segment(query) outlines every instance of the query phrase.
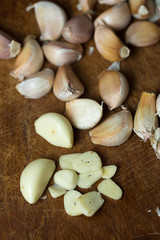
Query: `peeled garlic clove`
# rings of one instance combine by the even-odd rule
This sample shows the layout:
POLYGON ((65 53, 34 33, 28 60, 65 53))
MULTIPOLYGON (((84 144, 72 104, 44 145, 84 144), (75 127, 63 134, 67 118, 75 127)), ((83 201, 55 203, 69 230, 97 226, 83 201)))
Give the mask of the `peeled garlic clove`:
POLYGON ((51 144, 57 146, 67 148, 71 148, 73 145, 73 130, 71 125, 69 121, 63 115, 56 113, 47 113, 39 117, 35 122, 35 129, 37 134, 38 134, 51 144))
POLYGON ((155 4, 153 0, 129 0, 129 3, 132 15, 136 18, 139 19, 147 19, 151 17, 154 14, 155 10, 155 4))
POLYGON ((107 165, 109 166, 105 166, 101 169, 103 170, 102 178, 106 179, 111 178, 114 176, 117 170, 117 166, 115 165, 107 165))
POLYGON ((10 59, 16 57, 19 53, 21 49, 21 44, 17 42, 10 36, 1 30, 0 31, 0 59, 10 59))
POLYGON ((63 188, 59 186, 53 185, 54 186, 50 186, 48 189, 50 193, 53 198, 57 198, 65 194, 66 190, 63 188))
POLYGON ((63 38, 67 41, 71 43, 78 44, 84 43, 88 41, 89 41, 92 36, 93 30, 93 24, 91 19, 92 18, 85 14, 81 15, 79 15, 70 19, 65 25, 65 26, 62 33, 63 38))
POLYGON ((112 62, 121 61, 128 57, 130 53, 130 51, 123 43, 114 32, 110 29, 108 27, 99 25, 100 26, 97 26, 95 31, 94 38, 96 46, 97 49, 102 56, 107 60, 112 62))
POLYGON ((81 188, 85 188, 83 189, 89 188, 102 177, 102 169, 99 169, 99 170, 92 172, 84 173, 80 173, 79 175, 78 182, 78 186, 81 188))
POLYGON ((67 192, 64 196, 64 207, 67 214, 71 216, 78 216, 82 214, 82 211, 78 208, 77 204, 77 200, 82 194, 79 192, 75 190, 69 190, 71 191, 67 191, 67 192))
POLYGON ((91 138, 92 143, 95 144, 106 146, 118 146, 126 142, 129 138, 132 132, 133 126, 133 121, 132 116, 129 110, 126 109, 112 115, 104 121, 99 125, 90 131, 89 134, 91 138))
POLYGON ((158 116, 160 117, 160 94, 159 94, 156 100, 156 111, 158 116))
POLYGON ((82 99, 76 99, 69 101, 71 102, 66 102, 65 114, 68 119, 69 119, 71 123, 75 128, 82 129, 82 130, 89 129, 95 126, 100 120, 103 114, 103 109, 102 105, 100 105, 95 101, 91 99, 86 99, 80 98, 82 99))
POLYGON ((128 3, 124 2, 116 5, 108 9, 98 16, 94 22, 94 26, 97 27, 98 25, 105 24, 112 28, 113 30, 118 31, 125 29, 128 25, 130 23, 131 17, 130 9, 129 8, 128 3))
POLYGON ((69 101, 73 99, 77 98, 83 94, 84 90, 84 88, 82 84, 73 71, 70 65, 62 65, 58 70, 54 83, 53 91, 55 95, 59 100, 64 101, 69 101))
POLYGON ((155 132, 151 137, 150 139, 152 147, 153 148, 158 159, 160 159, 160 128, 157 128, 155 131, 155 132))
POLYGON ((71 170, 61 170, 57 172, 54 175, 54 180, 55 184, 56 184, 61 187, 62 187, 67 190, 71 190, 75 188, 77 184, 78 180, 78 176, 76 172, 71 170))
POLYGON ((30 35, 26 37, 24 41, 24 45, 22 50, 16 59, 14 64, 13 69, 11 73, 12 76, 19 79, 19 81, 21 81, 25 78, 32 76, 35 73, 39 71, 43 64, 44 60, 43 54, 40 46, 37 41, 36 41, 34 36, 33 36, 30 35))
POLYGON ((156 94, 152 93, 143 92, 140 99, 136 112, 134 120, 134 131, 142 140, 147 141, 148 138, 150 138, 156 129, 158 125, 158 120, 156 114, 156 100, 155 95, 156 94))
POLYGON ((93 10, 94 7, 97 1, 98 0, 79 0, 78 9, 84 11, 82 12, 87 12, 93 10))
POLYGON ((21 95, 25 96, 25 98, 33 99, 37 99, 42 97, 49 93, 51 90, 53 86, 54 77, 54 73, 52 69, 47 68, 43 70, 42 71, 35 74, 31 77, 27 79, 16 85, 16 88, 21 95))
POLYGON ((123 2, 127 1, 125 0, 98 0, 98 3, 101 4, 113 5, 123 2))
POLYGON ((56 40, 60 38, 66 21, 67 19, 66 13, 64 11, 60 6, 52 2, 46 1, 39 1, 41 2, 37 2, 27 8, 26 10, 29 11, 34 8, 36 19, 42 35, 40 38, 40 39, 44 41, 47 40, 56 40))
POLYGON ((53 41, 43 45, 42 50, 43 48, 44 54, 45 56, 50 63, 56 66, 60 66, 66 64, 72 64, 78 61, 82 58, 83 49, 81 45, 64 42, 53 41))
POLYGON ((153 45, 160 41, 160 28, 155 24, 148 21, 138 21, 136 22, 131 24, 126 31, 125 37, 127 42, 135 46, 140 47, 144 47, 153 45))
POLYGON ((114 109, 120 106, 125 100, 129 92, 129 88, 127 80, 125 76, 121 73, 117 71, 114 71, 110 70, 110 71, 106 70, 107 71, 102 72, 102 74, 100 75, 98 84, 99 90, 100 95, 102 99, 108 106, 110 110, 114 109))
POLYGON ((72 153, 74 154, 69 154, 63 155, 59 158, 59 162, 61 169, 75 170, 73 166, 73 161, 76 160, 79 155, 81 155, 81 153, 72 153))
POLYGON ((54 161, 47 159, 38 159, 29 163, 24 169, 21 175, 20 180, 20 189, 22 194, 26 201, 32 204, 36 203, 43 193, 55 169, 55 165, 54 161))

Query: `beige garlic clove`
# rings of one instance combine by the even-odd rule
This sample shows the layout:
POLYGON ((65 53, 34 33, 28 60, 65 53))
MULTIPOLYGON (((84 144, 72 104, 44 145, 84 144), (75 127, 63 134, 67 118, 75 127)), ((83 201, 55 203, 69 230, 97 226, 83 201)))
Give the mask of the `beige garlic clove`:
POLYGON ((14 64, 13 69, 11 73, 12 76, 19 79, 19 81, 21 81, 25 78, 32 76, 35 73, 39 71, 42 66, 44 61, 44 57, 40 46, 37 41, 36 41, 34 36, 29 35, 29 36, 26 37, 24 41, 24 45, 22 50, 16 59, 14 64))
POLYGON ((142 19, 144 20, 149 18, 154 14, 155 10, 155 4, 153 0, 129 0, 129 3, 132 15, 137 19, 142 19))
POLYGON ((125 0, 98 0, 99 5, 100 4, 103 4, 112 5, 110 6, 115 5, 119 3, 127 1, 125 0))
POLYGON ((126 31, 125 37, 127 42, 135 46, 140 47, 144 47, 153 45, 160 41, 160 27, 155 24, 148 21, 138 21, 136 22, 131 24, 126 31))
POLYGON ((132 116, 129 110, 126 109, 112 115, 104 121, 89 132, 89 134, 91 138, 92 143, 95 144, 106 146, 118 146, 126 142, 129 138, 132 132, 133 126, 133 121, 132 116))
POLYGON ((107 71, 103 71, 99 77, 98 88, 99 86, 99 92, 102 99, 108 106, 110 110, 114 109, 118 107, 124 102, 128 95, 129 91, 129 86, 126 77, 121 73, 117 71, 109 70, 111 71, 105 70, 107 71))
POLYGON ((71 123, 75 128, 82 129, 82 130, 89 129, 93 127, 99 122, 101 118, 103 113, 103 109, 102 105, 100 105, 95 101, 91 99, 81 98, 83 99, 76 99, 69 101, 71 102, 66 102, 65 116, 69 119, 71 123))
POLYGON ((69 101, 79 97, 79 96, 83 94, 84 90, 84 86, 83 85, 72 70, 71 66, 67 65, 62 65, 58 70, 55 80, 53 90, 54 93, 57 98, 62 101, 69 101))
POLYGON ((156 94, 152 93, 143 92, 140 99, 136 112, 134 120, 134 131, 142 140, 147 141, 152 135, 156 129, 158 125, 158 120, 156 114, 156 100, 155 95, 156 94))
POLYGON ((21 44, 17 42, 10 36, 1 30, 0 31, 0 59, 6 60, 4 59, 10 59, 16 57, 19 53, 21 49, 21 44))
POLYGON ((35 74, 29 78, 16 85, 16 88, 21 95, 25 96, 25 98, 33 99, 37 99, 42 97, 49 93, 51 90, 53 86, 54 77, 54 73, 52 69, 47 68, 43 70, 42 71, 35 74))
POLYGON ((152 147, 153 148, 158 159, 160 159, 160 128, 157 128, 155 131, 155 132, 151 137, 150 139, 152 147))
POLYGON ((100 54, 107 60, 112 62, 121 61, 128 57, 130 53, 130 52, 129 48, 124 45, 123 43, 113 31, 109 28, 108 27, 99 25, 96 29, 95 31, 94 38, 96 47, 100 54))
POLYGON ((97 0, 79 0, 78 6, 77 6, 80 11, 81 9, 84 13, 87 12, 88 12, 94 9, 95 3, 96 5, 97 0))
POLYGON ((36 19, 42 35, 40 38, 42 41, 49 40, 56 40, 60 38, 66 21, 67 19, 66 13, 64 11, 60 6, 52 2, 46 1, 39 1, 28 7, 27 8, 26 10, 29 11, 34 8, 36 19))
POLYGON ((125 29, 127 27, 131 20, 131 15, 130 10, 128 4, 129 3, 124 2, 119 4, 118 4, 108 9, 98 16, 94 22, 94 26, 96 27, 99 25, 101 25, 105 24, 112 28, 113 30, 118 31, 125 29))
POLYGON ((81 45, 64 42, 53 41, 43 45, 43 51, 45 56, 50 63, 56 66, 60 66, 66 64, 72 64, 78 61, 82 58, 83 49, 81 45))
POLYGON ((70 19, 70 20, 66 23, 62 33, 63 38, 67 41, 71 43, 78 44, 84 43, 90 40, 92 36, 93 30, 93 24, 91 18, 86 14, 82 14, 84 15, 79 15, 70 19))

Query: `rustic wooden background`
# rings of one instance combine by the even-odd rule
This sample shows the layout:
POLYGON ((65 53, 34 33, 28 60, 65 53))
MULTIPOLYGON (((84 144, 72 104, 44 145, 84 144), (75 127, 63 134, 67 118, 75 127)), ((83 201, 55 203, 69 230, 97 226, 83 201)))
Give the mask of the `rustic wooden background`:
MULTIPOLYGON (((0 60, 0 154, 1 158, 0 163, 0 240, 92 240, 97 239, 102 240, 130 240, 137 236, 149 234, 155 234, 160 233, 160 219, 155 211, 158 205, 160 208, 160 162, 155 156, 149 142, 145 143, 140 140, 134 133, 126 143, 119 147, 105 147, 92 144, 87 131, 81 131, 75 130, 75 142, 72 149, 65 149, 52 146, 34 132, 34 122, 38 117, 47 112, 57 112, 63 114, 65 104, 57 99, 52 92, 47 96, 38 100, 31 100, 25 99, 16 91, 15 86, 18 81, 10 76, 10 72, 12 68, 14 60, 6 61, 0 60), (66 214, 63 207, 63 197, 54 200, 46 190, 43 194, 48 196, 46 200, 39 200, 35 205, 29 205, 22 196, 19 189, 19 181, 21 173, 25 166, 32 160, 42 157, 49 158, 55 160, 58 166, 58 159, 63 154, 88 151, 93 150, 99 154, 103 161, 103 165, 110 164, 116 164, 118 168, 117 174, 113 177, 114 181, 120 185, 124 193, 122 200, 115 201, 104 196, 105 204, 91 219, 84 216, 71 217, 66 214)), ((160 43, 147 48, 137 48, 131 47, 131 54, 129 58, 121 64, 121 70, 126 76, 129 82, 130 92, 125 104, 131 111, 133 116, 141 94, 144 90, 149 91, 160 92, 160 67, 159 63, 160 59, 160 43)), ((21 43, 27 34, 40 35, 33 11, 27 13, 25 9, 32 0, 5 0, 1 1, 0 14, 0 29, 4 30, 12 35, 21 43)), ((97 87, 97 77, 110 63, 104 60, 95 49, 93 55, 89 56, 88 51, 89 46, 94 46, 93 39, 90 42, 84 45, 85 54, 82 60, 73 66, 75 72, 79 77, 85 86, 85 92, 82 97, 92 98, 101 102, 97 87)), ((64 8, 69 18, 80 13, 76 9, 77 0, 54 0, 64 8)), ((96 5, 96 15, 108 7, 96 5)), ((104 105, 104 117, 112 114, 104 105)), ((46 62, 45 66, 55 68, 46 62)), ((96 190, 96 184, 91 188, 96 190)))

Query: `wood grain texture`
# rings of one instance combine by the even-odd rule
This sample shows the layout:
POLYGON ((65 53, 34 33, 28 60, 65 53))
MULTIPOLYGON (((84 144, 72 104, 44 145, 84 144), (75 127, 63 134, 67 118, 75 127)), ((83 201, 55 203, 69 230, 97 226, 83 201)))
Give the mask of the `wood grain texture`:
MULTIPOLYGON (((75 143, 72 149, 65 149, 52 146, 34 132, 34 122, 38 117, 47 112, 57 112, 63 114, 64 110, 65 104, 57 99, 52 92, 45 97, 38 100, 29 100, 24 98, 16 91, 15 87, 17 80, 13 78, 9 74, 12 68, 14 60, 4 61, 0 60, 0 153, 1 157, 0 168, 0 240, 92 240, 96 239, 103 240, 130 240, 137 236, 160 233, 160 219, 157 215, 155 207, 160 206, 160 162, 155 156, 149 142, 143 143, 134 133, 126 143, 118 147, 105 147, 92 144, 87 131, 82 131, 74 130, 75 136, 75 143), (123 198, 119 201, 115 201, 105 197, 105 204, 91 219, 84 216, 70 217, 65 213, 63 205, 63 196, 57 199, 53 199, 47 190, 43 194, 48 196, 46 200, 39 200, 35 205, 29 205, 23 198, 19 189, 19 181, 21 173, 25 166, 31 161, 40 157, 50 158, 56 161, 57 165, 59 157, 63 154, 93 150, 99 154, 103 161, 103 165, 110 164, 115 164, 119 167, 117 173, 112 179, 121 186, 124 192, 123 198), (147 212, 150 208, 152 212, 147 212)), ((131 56, 121 64, 121 70, 126 76, 129 82, 130 92, 125 104, 131 111, 134 116, 142 90, 160 92, 160 82, 159 78, 160 68, 159 64, 160 58, 160 43, 147 48, 137 48, 131 47, 131 56)), ((39 37, 40 33, 36 23, 33 11, 27 13, 25 9, 31 1, 29 0, 7 0, 1 1, 0 14, 0 28, 14 36, 18 40, 22 42, 27 34, 33 34, 39 37)), ((83 46, 85 51, 83 59, 78 63, 73 65, 74 70, 85 86, 85 92, 82 97, 92 98, 101 102, 97 87, 97 77, 110 63, 104 60, 95 49, 93 55, 89 56, 88 51, 89 46, 94 46, 93 39, 83 46)), ((77 0, 56 0, 55 2, 61 5, 65 10, 69 18, 80 13, 76 9, 77 0)), ((96 15, 108 7, 96 5, 96 15)), ((105 105, 104 107, 104 118, 111 114, 105 105)), ((49 66, 56 70, 57 69, 46 62, 44 66, 49 66)), ((96 189, 97 184, 95 184, 92 189, 96 189)), ((114 112, 121 110, 117 109, 114 112)), ((52 178, 50 183, 53 183, 52 178)))

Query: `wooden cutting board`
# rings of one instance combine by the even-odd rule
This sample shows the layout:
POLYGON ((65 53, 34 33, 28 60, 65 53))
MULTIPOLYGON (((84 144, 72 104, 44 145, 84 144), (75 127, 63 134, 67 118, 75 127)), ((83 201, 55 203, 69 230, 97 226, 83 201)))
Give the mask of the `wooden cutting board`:
MULTIPOLYGON (((92 240, 96 239, 101 240, 130 240, 135 237, 142 235, 160 233, 160 219, 155 211, 158 205, 160 209, 160 162, 156 157, 150 145, 149 141, 144 143, 133 133, 129 140, 121 146, 117 147, 105 147, 91 144, 89 135, 87 131, 74 130, 75 138, 73 149, 67 149, 55 147, 51 145, 35 133, 34 126, 34 121, 43 114, 49 112, 53 112, 64 113, 65 104, 57 99, 52 92, 47 96, 37 100, 29 100, 24 98, 17 91, 15 87, 18 81, 10 76, 14 60, 5 61, 0 60, 0 177, 0 240, 92 240), (47 200, 39 200, 35 205, 29 205, 22 196, 19 189, 19 181, 21 173, 25 166, 34 159, 41 158, 49 158, 55 160, 57 165, 59 157, 64 154, 71 153, 88 151, 89 150, 96 151, 100 156, 104 165, 111 164, 116 164, 118 168, 117 174, 112 178, 123 190, 124 194, 122 199, 118 201, 112 200, 104 196, 105 202, 103 206, 93 217, 89 218, 84 216, 70 217, 65 213, 63 205, 63 196, 57 199, 53 199, 47 190, 43 194, 47 196, 47 200)), ((153 46, 145 48, 137 48, 131 47, 131 54, 129 58, 121 63, 121 70, 126 76, 128 80, 130 88, 130 93, 124 104, 129 108, 134 116, 142 91, 147 91, 160 92, 160 56, 160 43, 153 46)), ((12 35, 22 43, 27 34, 32 34, 39 37, 40 33, 33 12, 26 12, 25 9, 31 1, 29 0, 7 0, 1 1, 0 14, 0 29, 4 30, 12 35)), ((90 57, 88 53, 89 46, 94 46, 94 41, 90 40, 84 47, 84 56, 81 61, 73 65, 74 70, 85 86, 85 92, 82 97, 91 98, 101 102, 97 86, 97 76, 111 64, 104 60, 96 50, 90 57)), ((55 2, 62 6, 65 10, 69 18, 79 14, 76 6, 77 0, 56 0, 55 2)), ((96 15, 106 9, 107 6, 96 5, 96 15)), ((121 109, 110 112, 104 105, 104 118, 121 109)), ((56 71, 55 67, 46 62, 44 66, 50 67, 56 71)), ((96 190, 97 184, 95 184, 90 190, 96 190)), ((86 191, 76 188, 83 193, 86 191)), ((50 184, 54 183, 52 178, 50 184)))

